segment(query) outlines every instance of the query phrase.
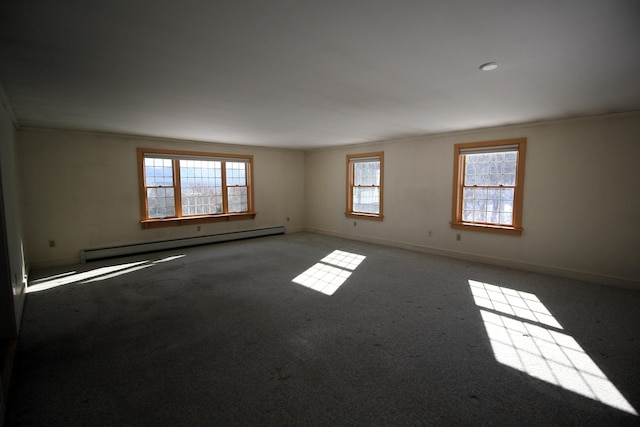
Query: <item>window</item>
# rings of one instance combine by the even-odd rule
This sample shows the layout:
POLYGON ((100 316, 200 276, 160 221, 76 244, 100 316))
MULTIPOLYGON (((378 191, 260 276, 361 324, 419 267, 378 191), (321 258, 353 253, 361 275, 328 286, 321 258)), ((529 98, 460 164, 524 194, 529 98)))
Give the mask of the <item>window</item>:
POLYGON ((369 219, 383 220, 383 188, 384 152, 371 153, 347 155, 347 205, 346 216, 369 219))
POLYGON ((142 227, 147 228, 161 226, 254 218, 252 184, 252 156, 171 151, 139 148, 138 154, 142 227))
POLYGON ((522 138, 509 140, 456 144, 454 150, 454 183, 451 227, 519 235, 522 231, 522 209, 526 139, 522 138))

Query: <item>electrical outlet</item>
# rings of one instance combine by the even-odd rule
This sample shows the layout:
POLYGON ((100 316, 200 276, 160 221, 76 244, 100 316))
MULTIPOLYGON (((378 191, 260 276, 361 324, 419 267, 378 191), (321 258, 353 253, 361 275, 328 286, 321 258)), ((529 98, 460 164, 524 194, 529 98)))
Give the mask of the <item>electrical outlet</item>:
POLYGON ((290 221, 290 217, 287 217, 286 220, 288 223, 290 221))
POLYGON ((201 231, 201 227, 199 224, 197 227, 197 231, 201 231))
POLYGON ((54 248, 56 245, 55 240, 49 240, 49 246, 50 248, 54 248))
POLYGON ((428 237, 432 237, 432 232, 430 229, 428 232, 428 237))
POLYGON ((459 233, 457 234, 456 235, 456 239, 457 241, 461 241, 461 234, 459 233))
POLYGON ((357 226, 357 222, 355 220, 353 224, 354 227, 357 226))

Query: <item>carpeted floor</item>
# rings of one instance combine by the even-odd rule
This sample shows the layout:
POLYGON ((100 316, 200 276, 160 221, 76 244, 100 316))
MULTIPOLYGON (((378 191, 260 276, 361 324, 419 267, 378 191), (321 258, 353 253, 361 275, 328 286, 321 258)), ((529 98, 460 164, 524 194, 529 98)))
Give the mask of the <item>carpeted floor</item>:
POLYGON ((276 425, 640 425, 640 401, 640 292, 614 288, 308 233, 296 233, 104 261, 32 273, 9 398, 6 426, 276 425), (325 280, 350 275, 340 287, 337 282, 313 285, 300 274, 314 265, 322 269, 325 280), (358 266, 324 258, 336 250, 366 257, 358 266))

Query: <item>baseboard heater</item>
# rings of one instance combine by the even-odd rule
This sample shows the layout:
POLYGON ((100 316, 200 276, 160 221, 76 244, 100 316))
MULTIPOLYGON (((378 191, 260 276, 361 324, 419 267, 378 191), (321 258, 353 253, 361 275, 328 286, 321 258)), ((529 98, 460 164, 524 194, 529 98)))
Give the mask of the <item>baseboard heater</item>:
POLYGON ((186 238, 126 245, 92 249, 85 249, 80 251, 81 261, 84 263, 88 261, 150 252, 194 246, 236 240, 267 236, 273 235, 284 234, 285 230, 284 226, 266 228, 232 232, 186 238))

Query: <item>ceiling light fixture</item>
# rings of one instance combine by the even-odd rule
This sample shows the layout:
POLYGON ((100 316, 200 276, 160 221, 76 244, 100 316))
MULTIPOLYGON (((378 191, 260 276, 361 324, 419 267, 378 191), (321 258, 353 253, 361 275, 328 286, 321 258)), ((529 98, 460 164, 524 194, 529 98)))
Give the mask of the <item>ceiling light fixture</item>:
POLYGON ((491 62, 483 64, 479 67, 480 70, 485 71, 489 71, 494 70, 498 68, 498 64, 494 62, 491 62))

